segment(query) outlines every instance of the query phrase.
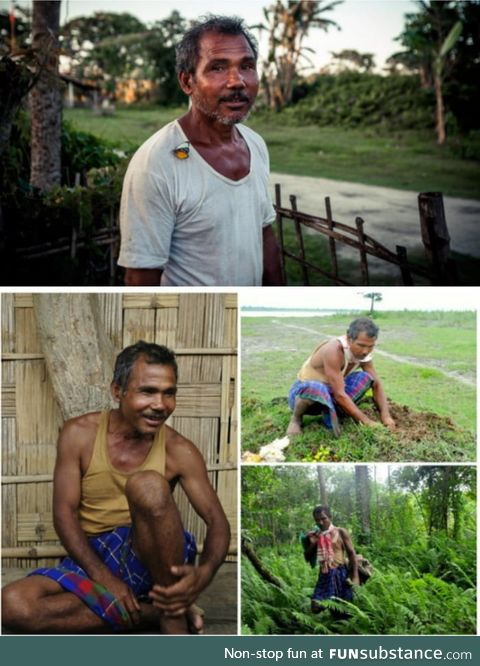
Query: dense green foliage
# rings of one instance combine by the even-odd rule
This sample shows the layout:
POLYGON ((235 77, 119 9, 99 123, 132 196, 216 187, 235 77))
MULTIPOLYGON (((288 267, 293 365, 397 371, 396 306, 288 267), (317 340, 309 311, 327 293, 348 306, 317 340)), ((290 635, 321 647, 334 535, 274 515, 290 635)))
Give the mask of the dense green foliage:
POLYGON ((110 266, 104 248, 95 244, 91 237, 99 229, 113 226, 117 214, 126 161, 107 143, 88 133, 74 130, 69 123, 64 123, 62 129, 62 185, 42 195, 29 186, 30 153, 30 129, 28 115, 19 113, 13 125, 11 139, 4 153, 0 173, 0 203, 4 220, 4 235, 2 251, 2 285, 107 284, 110 266), (18 251, 25 247, 40 246, 48 250, 47 245, 64 239, 66 246, 70 244, 73 229, 86 235, 86 247, 73 259, 64 254, 19 261, 18 251), (80 181, 75 186, 77 173, 80 181))
POLYGON ((417 76, 391 76, 387 77, 374 74, 355 72, 346 72, 336 75, 324 75, 317 77, 312 85, 304 90, 309 93, 281 114, 283 121, 297 125, 313 124, 323 126, 358 127, 384 126, 398 130, 432 128, 434 123, 434 96, 431 90, 421 89, 417 76))
POLYGON ((376 479, 378 470, 371 466, 369 483, 371 532, 369 542, 358 546, 360 537, 353 469, 344 467, 323 468, 334 523, 350 530, 356 549, 374 565, 374 574, 366 584, 356 589, 354 603, 333 600, 324 604, 329 609, 346 612, 347 616, 342 619, 326 611, 316 616, 311 614, 309 600, 318 573, 304 562, 298 538, 299 533, 312 527, 311 510, 318 502, 319 492, 316 467, 242 468, 242 528, 255 546, 263 565, 284 584, 279 589, 262 579, 245 556, 242 561, 242 612, 243 634, 475 634, 476 604, 475 470, 468 467, 393 467, 386 478, 376 479), (428 515, 438 511, 438 498, 444 501, 447 524, 442 528, 428 522, 428 515))

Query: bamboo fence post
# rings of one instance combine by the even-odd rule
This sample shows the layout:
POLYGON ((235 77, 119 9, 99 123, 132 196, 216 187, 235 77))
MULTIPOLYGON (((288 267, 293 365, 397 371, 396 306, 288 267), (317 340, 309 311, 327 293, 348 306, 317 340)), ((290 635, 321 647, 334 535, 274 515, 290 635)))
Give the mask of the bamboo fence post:
POLYGON ((450 237, 446 221, 442 192, 426 192, 418 194, 418 202, 420 217, 421 234, 427 257, 431 263, 434 271, 433 284, 442 285, 454 285, 458 283, 455 266, 450 253, 450 237))
POLYGON ((399 266, 401 273, 403 285, 408 286, 413 286, 413 281, 411 273, 408 267, 407 260, 407 249, 403 246, 397 245, 396 250, 397 256, 400 262, 399 266))
MULTIPOLYGON (((335 278, 338 278, 338 263, 336 249, 336 243, 334 238, 330 236, 329 241, 330 251, 332 263, 332 271, 335 278)), ((332 231, 334 230, 334 222, 332 216, 331 208, 330 197, 325 197, 325 203, 327 219, 328 228, 332 231)))
POLYGON ((360 245, 359 251, 360 253, 360 264, 362 280, 362 285, 369 285, 368 263, 366 250, 365 249, 365 241, 363 228, 364 222, 361 217, 356 217, 355 222, 357 230, 358 238, 360 245))
POLYGON ((277 211, 276 222, 279 236, 280 252, 281 263, 282 279, 285 285, 287 285, 286 275, 285 260, 284 238, 283 229, 283 220, 282 215, 280 211, 281 207, 281 188, 280 184, 276 183, 275 186, 275 191, 276 213, 277 211))
POLYGON ((301 226, 301 223, 297 215, 298 211, 297 212, 296 195, 289 195, 290 202, 293 213, 293 217, 294 221, 296 234, 299 245, 301 265, 302 269, 303 278, 303 282, 304 286, 309 286, 309 276, 307 267, 305 263, 305 250, 304 243, 301 226))

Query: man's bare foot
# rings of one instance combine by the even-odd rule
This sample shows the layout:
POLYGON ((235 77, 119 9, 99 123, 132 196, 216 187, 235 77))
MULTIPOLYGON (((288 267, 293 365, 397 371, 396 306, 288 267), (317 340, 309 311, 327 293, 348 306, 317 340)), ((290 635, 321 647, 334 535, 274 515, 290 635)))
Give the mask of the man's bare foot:
POLYGON ((187 613, 187 622, 190 635, 191 634, 203 634, 204 628, 204 610, 194 604, 192 604, 187 613))
MULTIPOLYGON (((193 603, 186 614, 186 618, 188 633, 196 635, 197 634, 203 634, 204 626, 204 610, 193 603)), ((161 616, 160 611, 151 604, 141 603, 142 624, 148 628, 152 626, 158 627, 160 622, 161 616)))
POLYGON ((164 614, 160 619, 160 633, 168 635, 181 635, 190 634, 189 629, 187 621, 186 615, 182 615, 178 617, 166 617, 164 614))
POLYGON ((302 432, 302 422, 298 419, 294 417, 293 417, 290 422, 286 433, 287 436, 296 436, 301 434, 302 432))

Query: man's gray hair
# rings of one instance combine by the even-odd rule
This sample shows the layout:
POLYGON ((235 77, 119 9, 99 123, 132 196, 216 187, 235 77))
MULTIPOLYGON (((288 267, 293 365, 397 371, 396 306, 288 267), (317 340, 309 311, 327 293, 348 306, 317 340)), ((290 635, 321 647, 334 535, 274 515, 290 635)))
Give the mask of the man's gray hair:
POLYGON ((246 27, 243 20, 236 16, 231 17, 208 14, 195 23, 184 35, 182 39, 176 47, 176 68, 177 74, 184 72, 190 74, 195 74, 197 64, 199 57, 199 42, 203 35, 210 32, 228 35, 243 35, 252 49, 256 61, 258 54, 258 44, 255 38, 246 27))
POLYGON ((128 386, 132 369, 136 360, 143 359, 148 364, 153 364, 164 365, 172 367, 177 381, 178 377, 178 369, 176 359, 174 352, 165 346, 147 342, 141 340, 127 347, 120 352, 116 359, 113 377, 113 383, 117 385, 125 392, 128 386))
POLYGON ((362 317, 358 318, 351 322, 347 331, 347 335, 350 339, 355 340, 362 331, 370 338, 378 338, 379 328, 369 317, 362 317))

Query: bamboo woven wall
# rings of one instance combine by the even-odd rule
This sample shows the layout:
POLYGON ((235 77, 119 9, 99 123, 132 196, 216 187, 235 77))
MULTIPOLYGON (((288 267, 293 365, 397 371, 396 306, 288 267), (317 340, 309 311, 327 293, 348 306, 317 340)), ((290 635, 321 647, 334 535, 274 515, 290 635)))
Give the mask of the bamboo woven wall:
MULTIPOLYGON (((179 370, 177 408, 170 420, 172 427, 195 443, 204 456, 212 483, 227 514, 232 530, 232 540, 229 559, 235 559, 237 540, 237 423, 236 411, 237 339, 237 299, 235 294, 118 294, 99 294, 104 324, 116 352, 140 339, 168 346, 176 351, 179 370)), ((2 294, 2 552, 4 565, 28 568, 50 564, 62 551, 53 527, 51 508, 52 496, 52 478, 57 438, 62 419, 46 369, 36 324, 31 294, 2 294)), ((194 533, 201 548, 206 528, 189 505, 181 489, 176 489, 176 497, 186 528, 194 533)))

